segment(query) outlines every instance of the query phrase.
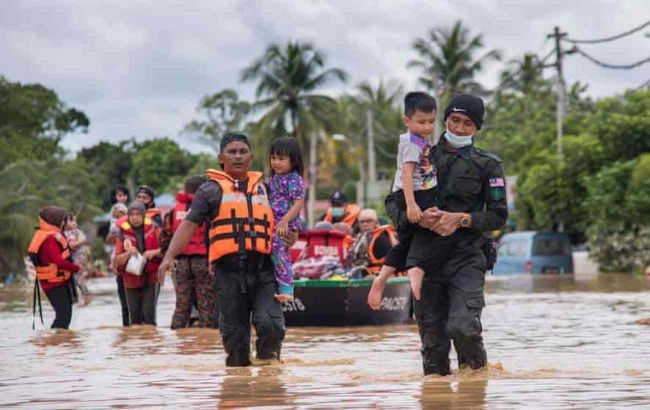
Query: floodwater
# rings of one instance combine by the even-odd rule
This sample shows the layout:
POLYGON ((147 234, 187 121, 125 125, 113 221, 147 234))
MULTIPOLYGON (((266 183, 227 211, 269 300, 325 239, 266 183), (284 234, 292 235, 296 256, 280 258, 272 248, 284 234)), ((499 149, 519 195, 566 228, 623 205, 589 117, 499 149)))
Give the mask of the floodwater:
MULTIPOLYGON (((89 306, 75 309, 71 331, 31 328, 31 289, 0 289, 0 406, 12 408, 145 408, 219 408, 238 407, 279 408, 578 408, 650 407, 650 327, 635 323, 640 318, 650 316, 650 279, 618 275, 603 275, 583 279, 568 277, 488 277, 487 307, 482 321, 490 365, 488 371, 455 373, 446 377, 422 377, 417 331, 415 325, 347 328, 290 328, 283 347, 283 364, 267 365, 259 363, 248 368, 229 369, 224 366, 224 356, 217 330, 187 329, 172 332, 168 327, 175 298, 168 283, 161 295, 158 310, 159 327, 122 328, 113 278, 91 281, 89 285, 98 294, 89 306)), ((48 303, 44 302, 46 325, 54 318, 48 303)))

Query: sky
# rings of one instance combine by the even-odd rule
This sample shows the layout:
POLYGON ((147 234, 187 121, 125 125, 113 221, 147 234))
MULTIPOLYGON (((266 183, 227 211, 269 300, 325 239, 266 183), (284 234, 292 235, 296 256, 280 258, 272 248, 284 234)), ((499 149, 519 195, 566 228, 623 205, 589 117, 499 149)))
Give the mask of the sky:
MULTIPOLYGON (((77 0, 8 0, 3 2, 0 17, 0 74, 13 82, 40 83, 56 91, 62 101, 85 112, 91 121, 88 133, 68 135, 62 145, 72 153, 101 141, 113 142, 133 137, 139 140, 165 136, 175 139, 185 148, 195 152, 208 149, 181 131, 186 123, 198 117, 196 107, 201 97, 226 88, 235 88, 244 99, 254 99, 254 85, 239 83, 240 71, 261 55, 269 43, 295 40, 311 42, 326 55, 326 65, 346 70, 351 78, 346 86, 331 85, 323 91, 333 96, 350 91, 361 81, 397 80, 408 90, 417 88, 417 70, 407 68, 407 61, 417 57, 410 46, 414 39, 425 36, 432 27, 449 27, 460 18, 473 35, 482 34, 486 49, 501 49, 504 62, 531 52, 544 56, 553 49, 553 41, 545 38, 557 25, 573 39, 601 38, 617 34, 639 25, 650 19, 650 3, 646 0, 595 0, 591 1, 541 0, 469 0, 459 1, 343 0, 321 1, 312 0, 182 1, 145 0, 113 1, 77 0)), ((650 79, 650 63, 629 71, 602 69, 577 54, 564 58, 565 76, 569 84, 578 81, 589 84, 589 94, 595 98, 619 94, 627 88, 637 88, 650 79)), ((632 63, 650 55, 650 31, 649 27, 636 34, 614 42, 583 46, 584 50, 603 61, 616 64, 632 63)), ((491 63, 477 78, 484 86, 495 87, 504 63, 491 63)), ((552 68, 545 75, 553 75, 552 68)))

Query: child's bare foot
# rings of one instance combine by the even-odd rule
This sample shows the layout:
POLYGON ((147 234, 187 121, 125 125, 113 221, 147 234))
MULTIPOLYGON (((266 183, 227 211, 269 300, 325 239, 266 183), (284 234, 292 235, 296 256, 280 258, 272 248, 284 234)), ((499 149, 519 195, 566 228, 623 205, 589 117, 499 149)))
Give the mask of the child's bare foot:
POLYGON ((274 297, 279 303, 292 302, 294 299, 293 295, 286 294, 282 293, 283 294, 274 294, 274 297))
POLYGON ((385 279, 380 277, 376 277, 373 281, 371 288, 369 292, 367 302, 371 309, 375 310, 379 310, 381 306, 381 301, 383 292, 385 285, 385 279))
POLYGON ((407 274, 409 278, 411 288, 414 298, 419 301, 421 297, 422 279, 423 281, 424 271, 417 267, 415 267, 408 270, 407 274))

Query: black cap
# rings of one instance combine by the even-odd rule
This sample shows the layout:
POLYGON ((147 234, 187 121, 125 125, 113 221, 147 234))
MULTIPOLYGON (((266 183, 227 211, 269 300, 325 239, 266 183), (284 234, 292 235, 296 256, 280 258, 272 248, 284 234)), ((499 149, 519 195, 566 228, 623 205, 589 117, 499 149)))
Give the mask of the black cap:
POLYGON ((474 122, 478 129, 481 129, 483 121, 484 111, 484 104, 482 99, 476 96, 469 94, 459 94, 451 99, 450 103, 445 110, 444 117, 445 122, 451 113, 455 112, 466 115, 474 122))
POLYGON ((226 133, 222 138, 220 142, 220 152, 222 152, 226 146, 230 143, 234 141, 239 141, 244 142, 250 149, 251 147, 248 138, 248 137, 242 134, 230 133, 226 133))
POLYGON ((334 203, 343 204, 348 202, 348 198, 347 197, 343 192, 339 191, 335 191, 330 197, 330 201, 333 205, 334 203))

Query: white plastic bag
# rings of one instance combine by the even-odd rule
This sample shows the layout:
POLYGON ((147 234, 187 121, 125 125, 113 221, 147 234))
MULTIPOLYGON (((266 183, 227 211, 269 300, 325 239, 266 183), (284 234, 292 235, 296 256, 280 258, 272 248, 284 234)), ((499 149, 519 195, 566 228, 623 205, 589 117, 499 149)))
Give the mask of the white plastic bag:
POLYGON ((139 276, 141 275, 147 262, 147 261, 143 255, 139 253, 131 255, 129 259, 125 268, 125 271, 134 275, 139 276))

